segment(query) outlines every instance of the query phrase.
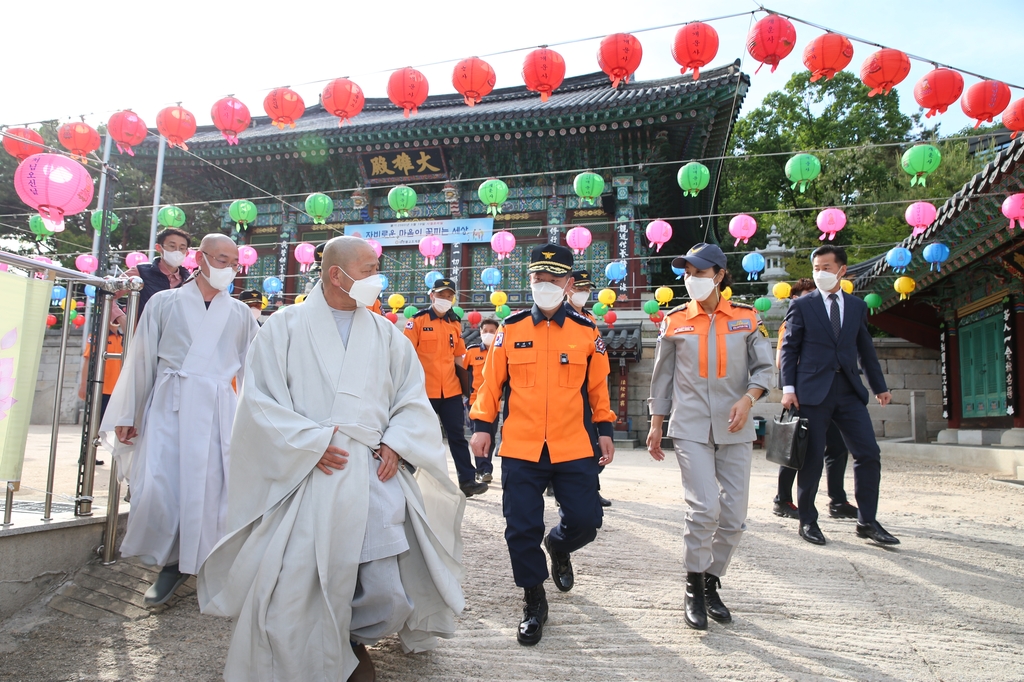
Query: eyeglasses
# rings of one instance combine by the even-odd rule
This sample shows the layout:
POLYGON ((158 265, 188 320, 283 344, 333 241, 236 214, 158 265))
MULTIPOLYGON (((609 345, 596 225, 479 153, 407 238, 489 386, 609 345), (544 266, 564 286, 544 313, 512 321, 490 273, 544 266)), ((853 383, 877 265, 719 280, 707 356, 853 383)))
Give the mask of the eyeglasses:
POLYGON ((200 251, 206 258, 208 262, 212 261, 219 267, 229 267, 237 272, 240 268, 239 264, 236 262, 232 264, 231 259, 225 256, 220 256, 212 259, 206 251, 200 251))

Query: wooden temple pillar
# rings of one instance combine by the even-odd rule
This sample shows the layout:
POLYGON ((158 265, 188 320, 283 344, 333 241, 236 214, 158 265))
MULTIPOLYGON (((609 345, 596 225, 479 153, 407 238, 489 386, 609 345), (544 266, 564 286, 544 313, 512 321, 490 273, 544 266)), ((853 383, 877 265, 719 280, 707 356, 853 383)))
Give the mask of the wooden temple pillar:
POLYGON ((961 369, 957 322, 953 315, 946 317, 941 352, 944 353, 943 370, 944 413, 949 429, 960 429, 962 417, 961 369))

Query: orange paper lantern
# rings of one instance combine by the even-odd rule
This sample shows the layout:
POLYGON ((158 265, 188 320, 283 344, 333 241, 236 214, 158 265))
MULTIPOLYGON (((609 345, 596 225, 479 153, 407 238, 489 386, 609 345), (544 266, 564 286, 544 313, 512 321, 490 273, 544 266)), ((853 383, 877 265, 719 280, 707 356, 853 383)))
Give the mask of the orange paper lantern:
POLYGON ((889 48, 884 48, 870 55, 862 65, 860 74, 863 82, 871 89, 868 94, 869 98, 879 94, 888 95, 893 87, 903 81, 909 73, 911 66, 909 57, 902 51, 889 48))
POLYGON ((620 82, 628 83, 630 77, 640 65, 642 58, 642 47, 638 39, 627 33, 616 33, 608 36, 601 41, 597 55, 599 67, 611 78, 613 88, 617 88, 620 82))
POLYGON ((321 102, 324 108, 333 115, 339 118, 339 126, 360 113, 364 109, 365 98, 361 88, 354 82, 346 78, 338 78, 327 84, 322 93, 321 102))
POLYGON ((272 89, 264 100, 264 110, 271 119, 271 124, 282 130, 286 125, 294 129, 295 123, 305 112, 305 105, 300 95, 287 87, 272 89))
POLYGON ((682 66, 681 73, 685 74, 688 70, 693 69, 693 79, 697 80, 699 76, 699 69, 715 58, 719 47, 719 37, 717 31, 711 26, 702 22, 691 22, 680 28, 676 34, 674 42, 671 49, 672 55, 676 62, 682 66))
POLYGON ((827 33, 818 37, 806 46, 803 55, 803 63, 812 73, 810 81, 815 82, 824 77, 827 80, 831 79, 840 71, 851 63, 854 53, 852 43, 844 36, 833 33, 827 33))
POLYGON ((220 132, 230 145, 238 145, 238 135, 251 124, 251 115, 246 105, 236 98, 229 96, 216 101, 211 110, 211 116, 214 125, 220 132))
POLYGON ((131 110, 125 110, 114 113, 108 121, 107 131, 116 143, 119 152, 134 156, 133 145, 141 144, 145 139, 148 131, 143 120, 131 110))
POLYGON ((755 72, 756 74, 765 63, 771 65, 771 72, 774 73, 779 63, 793 51, 796 41, 796 32, 792 23, 787 19, 778 15, 771 14, 757 22, 751 29, 747 37, 747 49, 752 58, 762 63, 755 72))
POLYGON ((426 100, 429 90, 429 85, 425 76, 419 71, 410 67, 405 67, 392 73, 389 79, 387 89, 389 98, 395 105, 403 110, 405 119, 418 112, 418 107, 426 100))
POLYGON ((1024 130, 1024 97, 1012 103, 1003 113, 1002 118, 1002 122, 1005 127, 1012 131, 1011 139, 1016 138, 1019 132, 1024 130))
POLYGON ((566 69, 564 60, 560 54, 547 48, 539 48, 529 53, 525 58, 522 73, 523 80, 528 90, 540 93, 542 102, 547 102, 552 92, 560 86, 564 78, 566 69))
POLYGON ((990 122, 1008 106, 1011 96, 1009 87, 1003 82, 992 80, 985 80, 971 86, 961 99, 961 105, 963 112, 970 118, 977 120, 974 128, 978 128, 982 122, 990 122))
POLYGON ((178 105, 162 109, 157 116, 156 123, 158 131, 166 138, 169 145, 180 148, 187 151, 186 141, 196 133, 196 122, 192 113, 178 105))
POLYGON ((45 152, 44 141, 40 134, 28 128, 7 128, 3 133, 3 147, 10 154, 18 159, 19 163, 32 155, 45 152))
POLYGON ((452 79, 453 85, 457 92, 463 95, 465 103, 472 107, 492 91, 496 83, 496 75, 492 67, 485 61, 476 57, 472 57, 461 61, 454 68, 452 79))
POLYGON ((954 70, 942 68, 937 68, 926 74, 916 84, 914 90, 914 97, 918 104, 927 110, 925 117, 930 117, 947 112, 947 107, 959 100, 964 88, 964 81, 962 76, 954 70))
POLYGON ((62 125, 58 132, 58 139, 62 146, 70 151, 73 158, 84 162, 88 154, 97 150, 100 145, 100 137, 97 131, 84 122, 73 122, 62 125))

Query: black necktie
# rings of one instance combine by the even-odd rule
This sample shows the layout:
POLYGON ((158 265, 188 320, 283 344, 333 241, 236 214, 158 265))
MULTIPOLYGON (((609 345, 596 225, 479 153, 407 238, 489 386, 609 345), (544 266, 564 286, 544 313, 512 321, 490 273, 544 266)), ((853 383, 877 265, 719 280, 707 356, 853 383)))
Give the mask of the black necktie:
POLYGON ((838 339, 841 329, 841 319, 838 301, 838 295, 834 293, 829 295, 830 302, 830 318, 833 332, 835 337, 838 339))

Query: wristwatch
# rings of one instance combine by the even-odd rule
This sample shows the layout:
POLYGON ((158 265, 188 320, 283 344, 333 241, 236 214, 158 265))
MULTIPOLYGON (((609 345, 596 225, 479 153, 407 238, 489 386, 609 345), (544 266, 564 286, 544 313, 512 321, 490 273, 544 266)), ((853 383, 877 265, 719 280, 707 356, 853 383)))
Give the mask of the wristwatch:
POLYGON ((752 396, 749 392, 748 392, 744 394, 750 401, 751 407, 756 403, 757 399, 752 396))

